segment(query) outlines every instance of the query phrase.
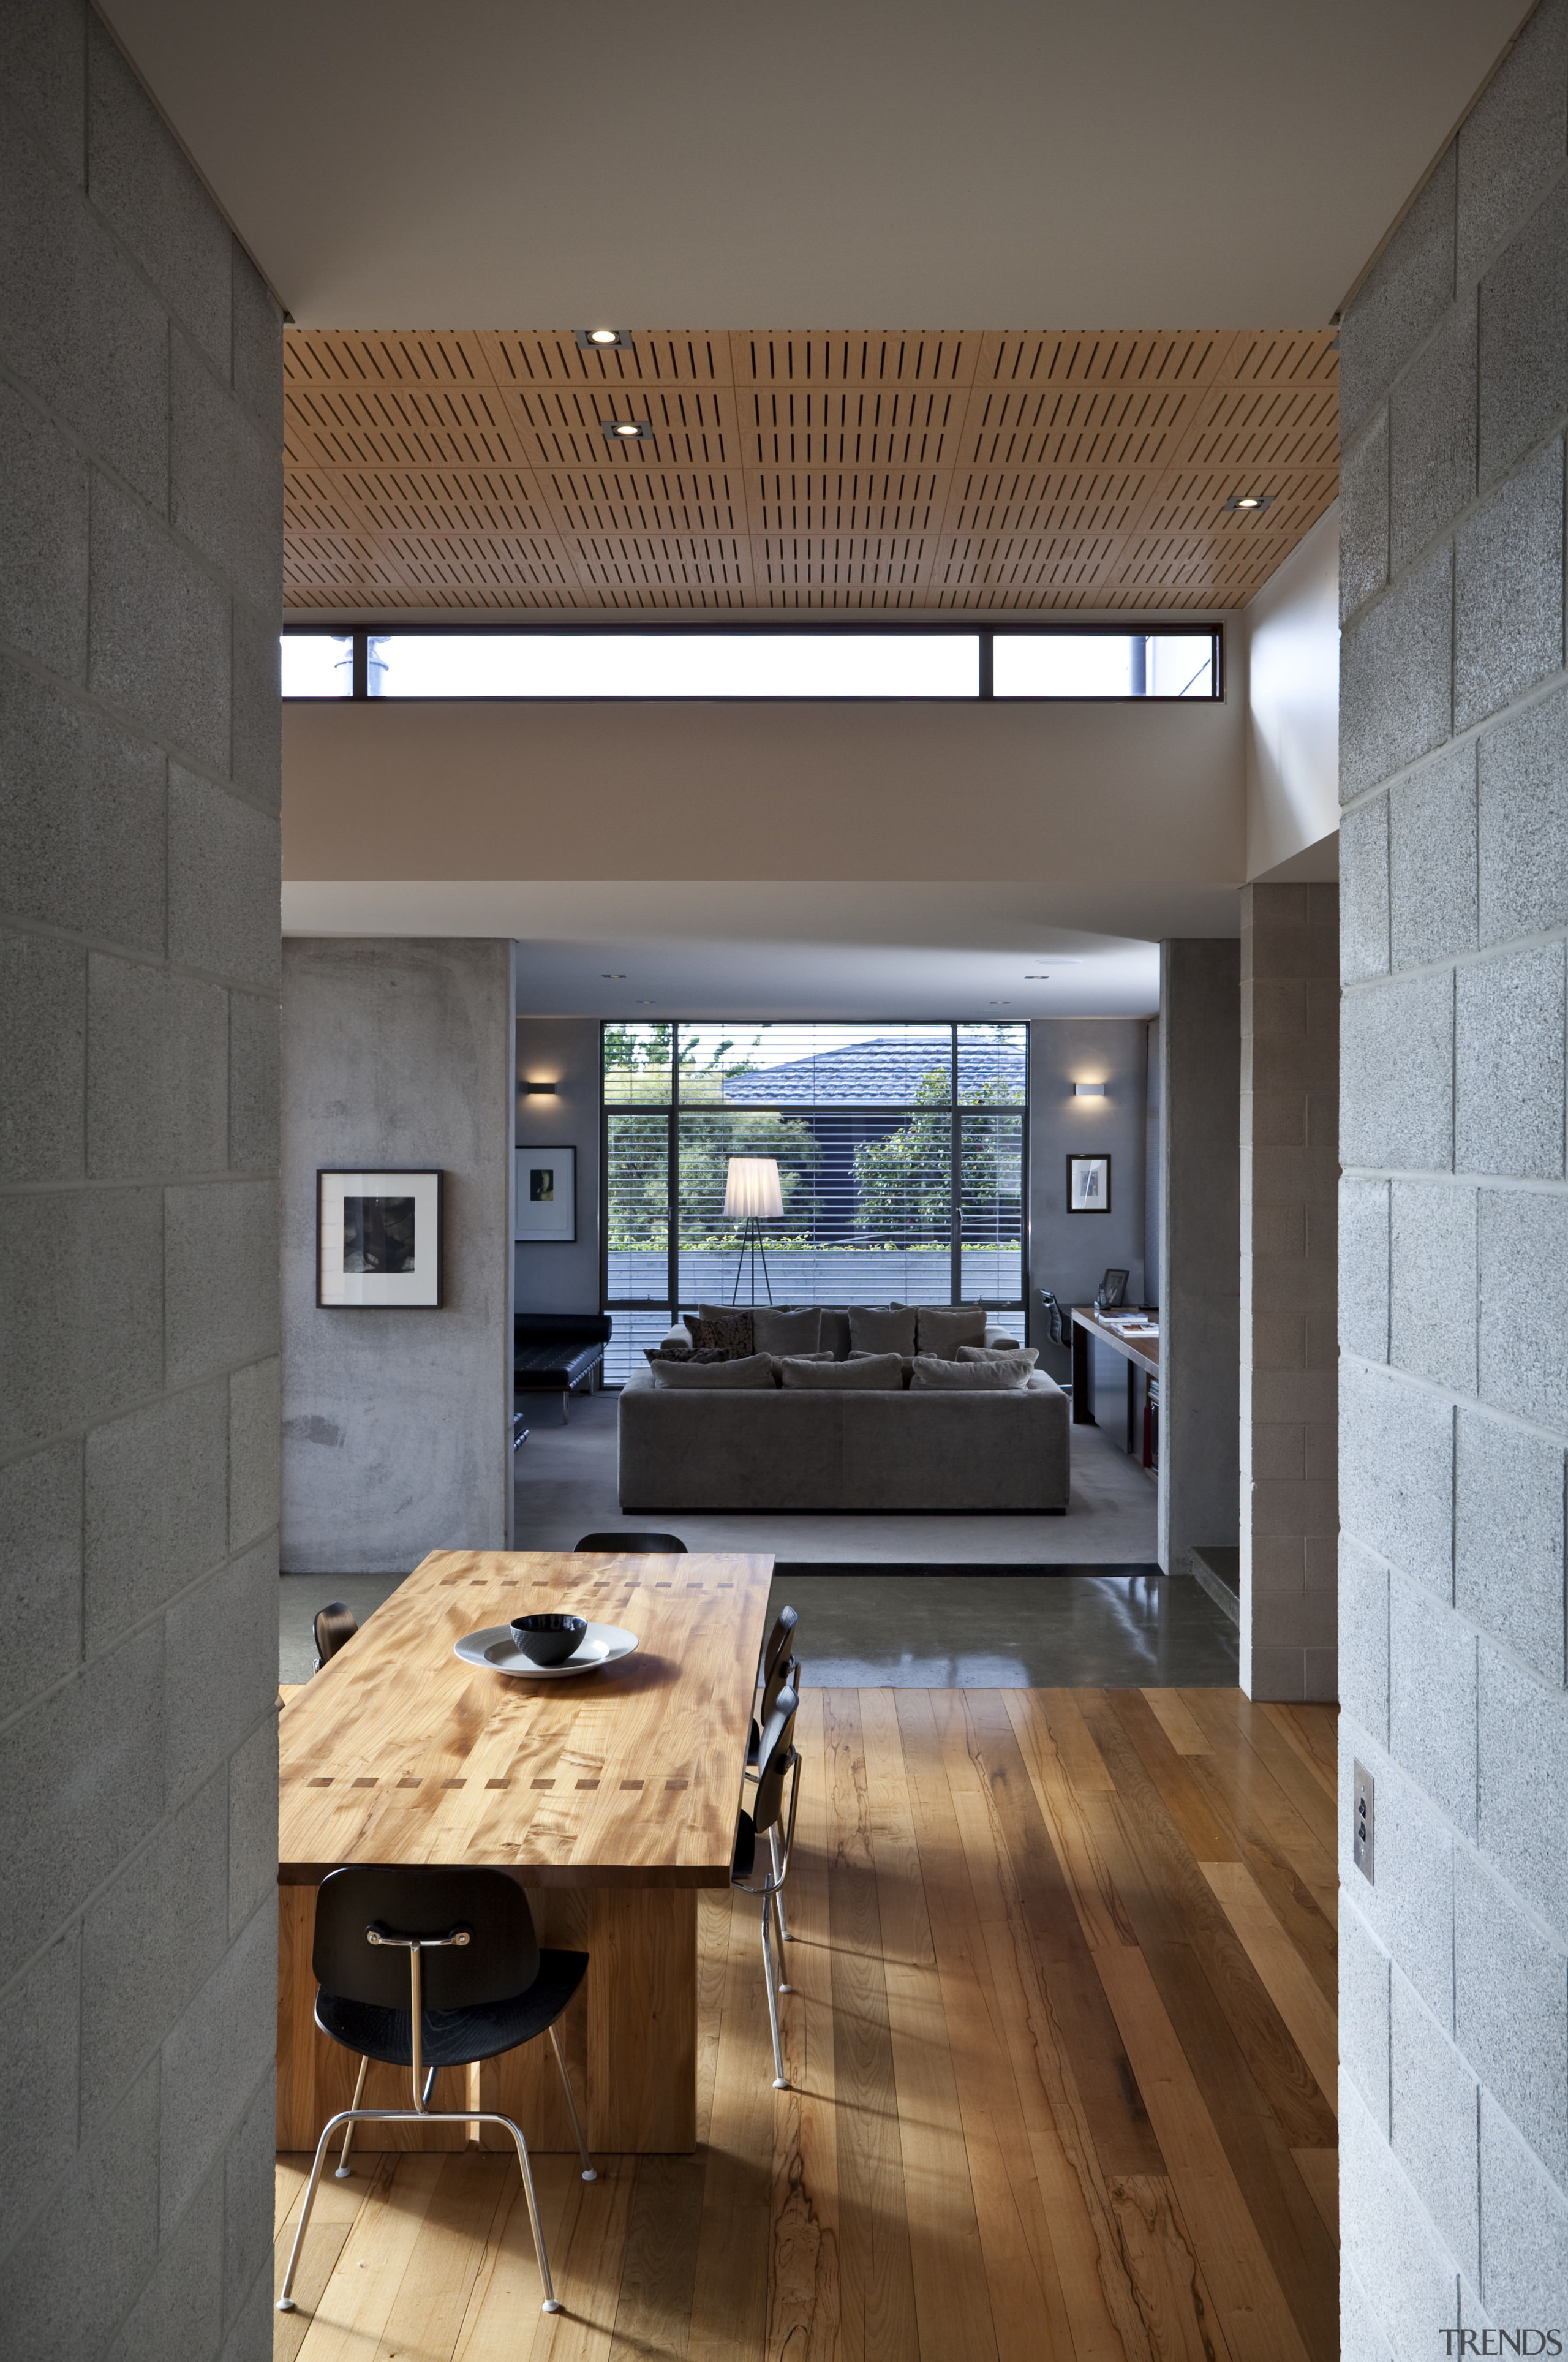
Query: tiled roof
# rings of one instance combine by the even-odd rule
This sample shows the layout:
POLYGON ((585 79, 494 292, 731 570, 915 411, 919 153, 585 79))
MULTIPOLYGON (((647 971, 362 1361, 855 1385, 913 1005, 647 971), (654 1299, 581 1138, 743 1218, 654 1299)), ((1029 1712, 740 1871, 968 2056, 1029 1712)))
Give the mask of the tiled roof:
MULTIPOLYGON (((927 1036, 901 1035, 880 1037, 727 1077, 723 1087, 726 1104, 840 1107, 901 1106, 913 1101, 922 1076, 934 1069, 949 1073, 951 1039, 945 1031, 927 1036)), ((999 1076, 1021 1092, 1025 1079, 1025 1053, 1021 1043, 964 1043, 960 1051, 961 1088, 966 1092, 999 1076)))

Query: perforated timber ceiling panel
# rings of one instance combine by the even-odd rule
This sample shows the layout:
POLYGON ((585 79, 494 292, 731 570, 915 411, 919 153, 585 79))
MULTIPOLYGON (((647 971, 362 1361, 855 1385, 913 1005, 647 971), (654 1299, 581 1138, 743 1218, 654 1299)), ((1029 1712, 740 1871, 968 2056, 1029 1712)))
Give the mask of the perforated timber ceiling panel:
POLYGON ((882 608, 993 610, 1229 608, 1244 603, 1323 512, 1337 491, 1337 353, 1328 328, 1308 332, 636 331, 629 350, 582 350, 571 332, 287 332, 286 598, 293 609, 882 608), (652 439, 609 442, 604 420, 646 421, 652 439), (1264 492, 1266 510, 1229 512, 1228 498, 1264 492))

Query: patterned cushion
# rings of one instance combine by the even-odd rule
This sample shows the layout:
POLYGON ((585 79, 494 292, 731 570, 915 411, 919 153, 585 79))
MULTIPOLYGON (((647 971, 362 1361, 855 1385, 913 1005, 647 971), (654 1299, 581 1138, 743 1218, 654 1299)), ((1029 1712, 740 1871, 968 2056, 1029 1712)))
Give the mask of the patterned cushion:
POLYGON ((704 1306, 695 1319, 688 1316, 687 1324, 697 1349, 720 1348, 737 1357, 748 1357, 757 1351, 750 1309, 720 1311, 704 1306))

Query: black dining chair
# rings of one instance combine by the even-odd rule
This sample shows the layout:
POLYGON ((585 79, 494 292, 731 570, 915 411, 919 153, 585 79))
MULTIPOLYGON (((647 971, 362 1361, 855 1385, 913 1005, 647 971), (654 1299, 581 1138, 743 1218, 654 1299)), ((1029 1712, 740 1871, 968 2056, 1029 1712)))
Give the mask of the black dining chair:
POLYGON ((646 1531, 612 1531, 586 1534, 574 1547, 574 1553, 590 1552, 611 1554, 687 1554, 687 1545, 675 1535, 646 1531))
POLYGON ((489 1869, 365 1867, 337 1869, 322 1881, 316 1902, 312 1966, 319 1983, 314 2022, 330 2038, 360 2056, 353 2104, 332 2117, 322 2131, 277 2309, 294 2311, 292 2289, 329 2142, 340 2125, 347 2128, 339 2177, 347 2174, 348 2143, 357 2122, 490 2123, 504 2128, 515 2144, 543 2284, 545 2312, 558 2312, 525 2135, 513 2119, 485 2110, 432 2111, 428 2105, 437 2069, 477 2064, 549 2031, 582 2164, 582 2180, 596 2180, 556 2025, 589 1967, 586 1953, 539 1948, 525 1892, 503 1871, 489 1869), (370 2059, 410 2068, 412 2106, 366 2109, 360 2105, 370 2059))
POLYGON ((797 1805, 800 1759, 792 1742, 798 1694, 787 1686, 780 1691, 762 1737, 757 1782, 751 1810, 739 1812, 732 1870, 732 1884, 762 1899, 761 1930, 767 2003, 774 2054, 776 2091, 789 2089, 783 2060, 778 2003, 778 1993, 790 1990, 782 1978, 782 1926, 778 1904, 788 1871, 797 1805), (771 1867, 758 1886, 755 1882, 758 1862, 757 1839, 765 1834, 769 1838, 771 1867), (769 1920, 778 1920, 780 1927, 777 1991, 769 1920), (786 1815, 784 1800, 787 1781, 790 1793, 786 1815))
POLYGON ((313 1670, 319 1671, 323 1665, 356 1635, 359 1628, 352 1612, 343 1602, 333 1602, 316 1613, 313 1628, 316 1654, 313 1670))
MULTIPOLYGON (((800 1662, 791 1647, 799 1622, 798 1612, 790 1606, 782 1606, 764 1649, 759 1675, 762 1700, 750 1724, 745 1777, 750 1781, 757 1778, 762 1729, 766 1728, 782 1690, 787 1686, 799 1694, 801 1689, 800 1662)), ((781 1941, 791 1940, 781 1893, 775 1910, 781 1941)), ((778 1836, 777 1827, 768 1833, 772 1858, 777 1871, 778 1836)), ((779 1990, 790 1990, 786 1981, 779 1990)))

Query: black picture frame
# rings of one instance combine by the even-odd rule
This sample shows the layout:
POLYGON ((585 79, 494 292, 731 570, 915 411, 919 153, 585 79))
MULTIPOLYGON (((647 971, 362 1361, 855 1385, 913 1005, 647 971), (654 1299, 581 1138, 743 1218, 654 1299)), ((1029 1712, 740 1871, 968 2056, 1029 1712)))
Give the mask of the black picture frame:
POLYGON ((444 1168, 359 1167, 317 1168, 315 1187, 315 1300, 318 1309, 444 1308, 444 1168), (408 1257, 406 1267, 379 1268, 362 1262, 351 1269, 351 1237, 368 1240, 373 1232, 383 1253, 389 1241, 408 1257), (391 1221, 385 1210, 365 1230, 366 1216, 351 1217, 346 1209, 354 1206, 400 1209, 391 1221))
POLYGON ((1111 1158, 1109 1153, 1068 1153, 1066 1159, 1066 1209, 1071 1214, 1108 1214, 1111 1209, 1111 1158), (1092 1174, 1093 1179, 1092 1190, 1088 1187, 1092 1174), (1097 1202, 1088 1202, 1091 1195, 1097 1202))

